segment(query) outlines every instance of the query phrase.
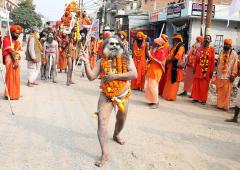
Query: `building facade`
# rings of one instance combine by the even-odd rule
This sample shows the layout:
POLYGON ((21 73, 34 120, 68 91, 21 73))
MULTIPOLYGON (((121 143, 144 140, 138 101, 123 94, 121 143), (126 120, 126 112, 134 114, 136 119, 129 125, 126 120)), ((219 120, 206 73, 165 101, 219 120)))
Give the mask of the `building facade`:
MULTIPOLYGON (((205 25, 201 26, 201 19, 202 6, 201 1, 186 0, 179 3, 169 4, 168 3, 166 7, 153 10, 149 13, 149 20, 151 27, 154 31, 154 35, 155 37, 159 36, 160 31, 163 25, 165 24, 164 32, 170 37, 175 33, 179 33, 183 36, 186 49, 188 49, 195 41, 196 37, 200 35, 201 31, 204 31, 204 26, 205 25)), ((228 17, 228 12, 230 1, 228 0, 215 0, 212 13, 213 15, 212 24, 210 33, 212 37, 212 42, 216 49, 216 52, 219 53, 222 47, 224 38, 233 38, 233 44, 234 48, 239 49, 240 47, 240 15, 239 13, 229 18, 228 17), (229 25, 227 28, 228 22, 228 18, 229 20, 229 25)), ((207 9, 207 4, 205 4, 205 16, 207 9)))

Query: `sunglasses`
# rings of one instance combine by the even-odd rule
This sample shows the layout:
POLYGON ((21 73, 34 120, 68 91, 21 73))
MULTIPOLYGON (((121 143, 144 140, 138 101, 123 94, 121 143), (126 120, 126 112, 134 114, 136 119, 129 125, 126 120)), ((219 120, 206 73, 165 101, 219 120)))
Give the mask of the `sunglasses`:
POLYGON ((121 44, 119 43, 115 43, 111 42, 110 45, 113 46, 114 45, 119 46, 121 44))

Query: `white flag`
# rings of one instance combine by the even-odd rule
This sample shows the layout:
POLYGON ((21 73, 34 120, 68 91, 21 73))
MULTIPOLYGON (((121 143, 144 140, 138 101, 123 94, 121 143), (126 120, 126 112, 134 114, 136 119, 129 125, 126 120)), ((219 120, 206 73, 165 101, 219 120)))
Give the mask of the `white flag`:
POLYGON ((231 16, 235 14, 240 11, 240 0, 232 0, 232 2, 229 8, 229 16, 231 16))

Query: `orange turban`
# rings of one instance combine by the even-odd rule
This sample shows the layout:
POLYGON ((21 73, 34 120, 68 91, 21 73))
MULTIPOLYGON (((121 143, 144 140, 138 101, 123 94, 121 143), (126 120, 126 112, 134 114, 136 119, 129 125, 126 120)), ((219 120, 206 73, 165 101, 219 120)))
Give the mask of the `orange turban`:
POLYGON ((166 42, 164 43, 168 42, 168 38, 169 39, 167 35, 163 34, 162 33, 161 38, 166 42))
POLYGON ((146 38, 148 37, 142 32, 138 32, 137 34, 137 38, 147 39, 146 38))
POLYGON ((232 46, 232 39, 224 39, 224 44, 232 46))
POLYGON ((204 38, 201 36, 197 36, 196 41, 199 41, 197 42, 203 43, 204 42, 204 38))
POLYGON ((123 35, 126 39, 127 35, 126 32, 122 31, 121 32, 120 30, 119 35, 123 35))
POLYGON ((16 32, 20 34, 21 32, 22 34, 22 30, 23 31, 21 26, 19 25, 14 25, 10 26, 10 31, 12 32, 16 32))
POLYGON ((179 39, 182 43, 183 41, 183 37, 179 34, 174 34, 172 38, 174 40, 175 39, 179 39))

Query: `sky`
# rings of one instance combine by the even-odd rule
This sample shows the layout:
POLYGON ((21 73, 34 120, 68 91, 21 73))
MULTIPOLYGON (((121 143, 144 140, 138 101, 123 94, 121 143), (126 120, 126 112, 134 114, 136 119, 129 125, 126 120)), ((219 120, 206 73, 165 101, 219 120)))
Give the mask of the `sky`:
MULTIPOLYGON (((71 0, 33 0, 33 2, 36 6, 36 11, 41 14, 43 15, 49 20, 53 21, 60 20, 60 19, 64 12, 65 4, 69 2, 71 2, 71 0)), ((101 0, 99 3, 99 0, 83 0, 84 6, 85 7, 88 14, 94 17, 96 14, 97 9, 100 7, 101 0)))

